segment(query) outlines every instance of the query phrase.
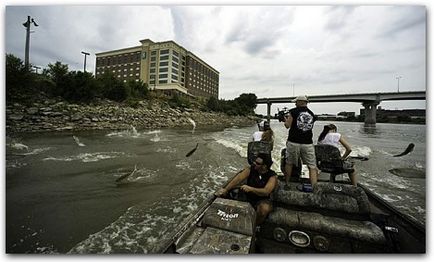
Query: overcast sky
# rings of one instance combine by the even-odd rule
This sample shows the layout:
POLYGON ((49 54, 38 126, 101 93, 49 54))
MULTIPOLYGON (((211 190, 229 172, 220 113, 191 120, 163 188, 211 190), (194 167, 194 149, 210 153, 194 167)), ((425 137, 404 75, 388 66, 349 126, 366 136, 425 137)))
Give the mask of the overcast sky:
MULTIPOLYGON (((5 14, 5 51, 24 59, 25 28, 22 24, 29 14, 40 25, 32 28, 30 47, 30 62, 41 67, 57 61, 68 64, 70 70, 82 70, 84 58, 80 51, 92 53, 87 60, 87 71, 95 72, 95 53, 140 45, 139 40, 148 38, 154 41, 173 40, 201 58, 220 72, 220 83, 219 98, 232 99, 243 93, 254 93, 259 97, 273 97, 299 95, 318 95, 397 91, 397 76, 401 76, 399 84, 400 91, 415 91, 426 90, 427 20, 426 8, 422 5, 366 6, 351 5, 315 6, 287 5, 275 6, 200 6, 196 5, 180 6, 169 5, 161 6, 40 6, 14 6, 8 5, 5 14)), ((357 103, 314 103, 309 106, 317 113, 336 113, 342 111, 355 111, 358 115, 361 105, 357 103)), ((426 101, 406 101, 402 102, 383 102, 379 105, 386 109, 425 108, 426 101)), ((265 113, 265 106, 258 106, 258 113, 265 113)), ((273 111, 285 104, 273 106, 273 111)))

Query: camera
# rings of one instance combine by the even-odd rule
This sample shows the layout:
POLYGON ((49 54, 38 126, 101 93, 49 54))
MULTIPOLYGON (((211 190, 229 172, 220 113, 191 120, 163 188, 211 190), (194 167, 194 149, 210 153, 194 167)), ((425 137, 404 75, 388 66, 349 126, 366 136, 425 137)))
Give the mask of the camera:
POLYGON ((276 117, 279 121, 280 122, 284 122, 285 120, 285 116, 288 115, 290 110, 288 108, 284 107, 282 110, 278 110, 277 114, 275 115, 276 117))

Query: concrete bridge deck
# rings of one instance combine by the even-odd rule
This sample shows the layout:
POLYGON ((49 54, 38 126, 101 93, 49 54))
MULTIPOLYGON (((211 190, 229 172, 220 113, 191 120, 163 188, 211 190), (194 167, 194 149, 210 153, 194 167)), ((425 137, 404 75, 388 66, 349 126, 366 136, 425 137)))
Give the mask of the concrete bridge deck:
MULTIPOLYGON (((361 103, 365 108, 365 126, 375 126, 376 122, 376 109, 379 104, 383 101, 417 100, 426 100, 426 91, 410 91, 408 92, 398 92, 376 93, 345 94, 331 95, 318 95, 308 96, 309 101, 310 103, 321 102, 325 103, 332 102, 357 102, 361 103)), ((267 104, 267 119, 270 120, 270 115, 271 105, 274 103, 290 103, 296 97, 279 97, 275 98, 257 98, 257 104, 267 104)))

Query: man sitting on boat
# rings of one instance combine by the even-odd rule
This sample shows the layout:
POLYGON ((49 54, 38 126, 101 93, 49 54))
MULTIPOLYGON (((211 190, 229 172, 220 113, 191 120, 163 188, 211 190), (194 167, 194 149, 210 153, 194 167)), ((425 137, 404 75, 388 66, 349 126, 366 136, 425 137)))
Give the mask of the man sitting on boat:
POLYGON ((215 193, 216 196, 225 196, 231 190, 237 187, 242 181, 247 180, 247 183, 241 186, 240 190, 246 193, 247 200, 255 209, 257 214, 256 219, 256 225, 260 225, 271 211, 273 208, 270 196, 277 184, 277 174, 272 170, 270 168, 273 162, 269 154, 260 153, 251 166, 246 168, 242 171, 224 188, 222 188, 215 193))

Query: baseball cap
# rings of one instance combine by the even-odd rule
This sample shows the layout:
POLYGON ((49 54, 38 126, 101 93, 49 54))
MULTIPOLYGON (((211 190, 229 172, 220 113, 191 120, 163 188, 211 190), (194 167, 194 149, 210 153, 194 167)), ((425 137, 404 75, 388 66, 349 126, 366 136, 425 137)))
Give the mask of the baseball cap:
POLYGON ((294 99, 290 102, 303 101, 309 102, 308 101, 308 100, 307 96, 303 95, 305 96, 298 96, 294 99))

